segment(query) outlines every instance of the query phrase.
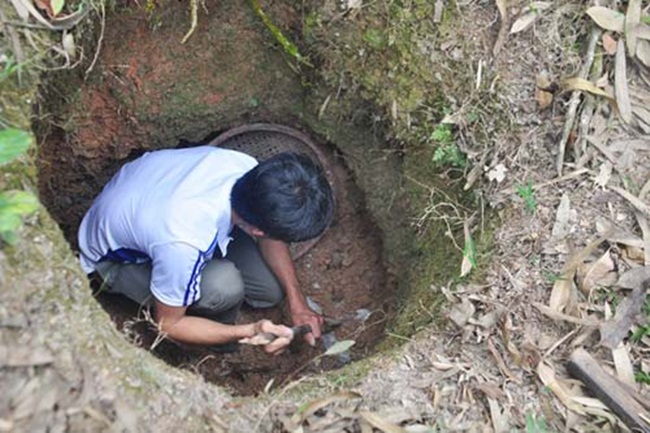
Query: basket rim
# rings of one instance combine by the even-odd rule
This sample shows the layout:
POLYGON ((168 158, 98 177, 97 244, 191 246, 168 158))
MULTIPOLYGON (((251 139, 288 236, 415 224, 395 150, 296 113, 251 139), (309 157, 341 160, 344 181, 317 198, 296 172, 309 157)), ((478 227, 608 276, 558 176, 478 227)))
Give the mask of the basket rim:
MULTIPOLYGON (((334 180, 329 161, 324 154, 316 145, 309 136, 298 130, 284 125, 269 123, 254 123, 252 124, 246 124, 228 129, 209 142, 208 145, 219 147, 231 139, 243 134, 253 132, 274 132, 288 135, 298 140, 303 143, 313 152, 322 168, 329 183, 332 189, 334 201, 334 205, 336 208, 336 190, 334 180)), ((292 260, 297 260, 309 251, 322 237, 327 230, 316 237, 306 241, 290 244, 296 246, 292 251, 292 260)))
POLYGON ((253 124, 247 124, 231 128, 220 134, 208 143, 208 145, 216 146, 220 146, 230 139, 243 134, 251 132, 273 132, 282 133, 291 136, 304 143, 314 153, 321 164, 324 170, 328 171, 326 164, 327 160, 324 154, 318 148, 309 136, 296 129, 284 125, 269 123, 255 123, 253 124))

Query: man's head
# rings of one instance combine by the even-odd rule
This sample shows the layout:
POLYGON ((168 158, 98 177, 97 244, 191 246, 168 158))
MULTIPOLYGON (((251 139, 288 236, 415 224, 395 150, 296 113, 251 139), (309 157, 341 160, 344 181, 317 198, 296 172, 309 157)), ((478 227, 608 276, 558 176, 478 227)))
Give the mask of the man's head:
POLYGON ((297 242, 313 238, 321 234, 330 223, 334 206, 331 187, 320 166, 304 155, 296 153, 281 153, 260 163, 236 182, 231 193, 231 205, 236 214, 247 223, 257 228, 269 237, 288 242, 297 242))

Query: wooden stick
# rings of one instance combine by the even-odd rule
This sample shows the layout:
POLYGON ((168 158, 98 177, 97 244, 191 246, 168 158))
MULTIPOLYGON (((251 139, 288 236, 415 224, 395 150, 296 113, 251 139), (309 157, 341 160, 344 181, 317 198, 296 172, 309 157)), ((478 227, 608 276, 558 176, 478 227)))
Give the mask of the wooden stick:
POLYGON ((591 355, 583 349, 579 348, 573 352, 567 367, 571 374, 582 381, 587 388, 616 414, 632 431, 646 433, 650 433, 650 424, 644 420, 650 419, 650 414, 636 399, 631 396, 618 380, 606 372, 591 355))

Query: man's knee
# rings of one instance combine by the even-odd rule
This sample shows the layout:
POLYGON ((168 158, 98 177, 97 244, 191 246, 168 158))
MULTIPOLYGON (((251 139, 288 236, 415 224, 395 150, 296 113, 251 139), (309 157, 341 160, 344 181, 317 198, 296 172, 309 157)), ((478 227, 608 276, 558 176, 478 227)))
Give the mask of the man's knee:
POLYGON ((282 303, 284 299, 284 293, 279 283, 274 279, 268 279, 253 290, 246 289, 246 302, 254 308, 270 308, 278 305, 282 303))
POLYGON ((225 260, 212 260, 206 265, 201 274, 201 297, 198 302, 198 307, 220 310, 224 310, 235 306, 241 303, 244 297, 244 282, 241 273, 232 262, 225 260))

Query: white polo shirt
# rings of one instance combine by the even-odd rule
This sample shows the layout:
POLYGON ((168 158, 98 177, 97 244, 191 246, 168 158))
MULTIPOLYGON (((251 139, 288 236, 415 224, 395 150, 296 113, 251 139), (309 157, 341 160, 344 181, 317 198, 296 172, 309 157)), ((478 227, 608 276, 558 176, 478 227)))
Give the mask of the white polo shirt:
POLYGON ((98 262, 109 259, 129 263, 152 262, 151 292, 162 303, 172 306, 189 306, 200 298, 200 274, 207 261, 211 259, 218 245, 222 255, 226 255, 232 227, 230 194, 235 181, 258 164, 255 159, 243 153, 207 146, 194 148, 162 150, 147 153, 122 167, 97 197, 81 223, 78 235, 81 264, 86 273, 94 272, 98 262))

